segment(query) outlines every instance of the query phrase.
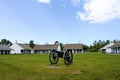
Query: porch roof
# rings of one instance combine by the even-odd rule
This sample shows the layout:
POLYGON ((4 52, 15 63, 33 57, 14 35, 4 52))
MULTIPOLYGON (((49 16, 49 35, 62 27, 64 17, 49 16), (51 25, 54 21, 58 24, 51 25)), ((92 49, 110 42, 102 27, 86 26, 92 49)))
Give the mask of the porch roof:
POLYGON ((0 50, 13 50, 9 47, 7 46, 9 45, 0 45, 0 50))
POLYGON ((65 51, 67 49, 83 49, 83 45, 81 44, 65 44, 64 47, 65 51))
POLYGON ((115 47, 120 47, 120 42, 116 42, 118 43, 114 43, 114 45, 110 46, 110 48, 115 47))

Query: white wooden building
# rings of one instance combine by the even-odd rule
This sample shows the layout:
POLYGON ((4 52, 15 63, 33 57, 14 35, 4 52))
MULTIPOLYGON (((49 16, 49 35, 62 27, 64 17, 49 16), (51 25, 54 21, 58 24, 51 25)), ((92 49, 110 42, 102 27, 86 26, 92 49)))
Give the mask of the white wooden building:
MULTIPOLYGON (((31 54, 35 53, 33 54, 46 53, 51 53, 49 52, 53 49, 60 51, 61 49, 60 45, 51 44, 41 45, 37 45, 32 49, 33 48, 29 47, 29 44, 15 43, 10 47, 14 50, 11 51, 11 54, 31 54)), ((72 51, 72 53, 79 53, 83 52, 83 48, 82 44, 65 44, 64 46, 64 50, 67 50, 68 49, 72 51)))
POLYGON ((99 52, 106 53, 112 53, 112 49, 110 47, 114 45, 114 43, 109 43, 111 44, 108 44, 103 47, 99 49, 99 52))
POLYGON ((112 53, 116 54, 120 54, 120 42, 116 42, 118 43, 113 43, 115 44, 109 47, 112 49, 112 53))
POLYGON ((29 44, 15 43, 10 47, 14 50, 11 51, 11 54, 31 54, 36 53, 34 54, 43 53, 49 53, 52 49, 56 49, 57 50, 58 49, 58 45, 52 45, 54 44, 50 45, 52 44, 40 45, 35 45, 35 47, 33 48, 30 47, 29 44))
POLYGON ((65 44, 64 46, 64 50, 69 50, 67 49, 71 50, 72 53, 82 53, 83 51, 83 45, 81 44, 65 44))

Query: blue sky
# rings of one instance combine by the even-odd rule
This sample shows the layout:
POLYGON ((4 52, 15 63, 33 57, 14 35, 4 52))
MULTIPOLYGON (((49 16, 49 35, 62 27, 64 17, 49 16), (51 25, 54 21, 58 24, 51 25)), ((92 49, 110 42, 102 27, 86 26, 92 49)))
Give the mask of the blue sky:
POLYGON ((83 43, 88 45, 92 44, 95 40, 113 40, 115 39, 120 40, 120 0, 0 0, 0 39, 6 38, 14 43, 16 40, 21 43, 25 42, 29 42, 30 40, 34 40, 36 44, 37 43, 42 44, 49 43, 51 44, 55 42, 55 41, 59 41, 63 43, 83 43))

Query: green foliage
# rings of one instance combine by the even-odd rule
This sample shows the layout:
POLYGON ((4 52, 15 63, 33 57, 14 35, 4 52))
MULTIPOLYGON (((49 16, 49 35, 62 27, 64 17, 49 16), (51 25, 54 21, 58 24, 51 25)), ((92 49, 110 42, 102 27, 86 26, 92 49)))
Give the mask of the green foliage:
POLYGON ((55 41, 55 43, 53 44, 59 45, 59 41, 55 41))
POLYGON ((60 43, 61 51, 65 50, 64 49, 64 44, 62 43, 60 43))
POLYGON ((84 44, 83 45, 83 49, 84 51, 88 51, 89 50, 89 46, 84 44))
POLYGON ((54 41, 56 42, 53 44, 60 45, 61 51, 65 50, 64 49, 64 44, 58 41, 54 41))
POLYGON ((98 49, 94 47, 93 47, 88 51, 93 52, 98 52, 98 49))
POLYGON ((1 39, 0 44, 2 45, 6 45, 11 46, 12 44, 12 42, 6 39, 1 39))
POLYGON ((119 40, 114 40, 111 42, 115 43, 119 42, 119 40))
POLYGON ((74 57, 73 64, 72 64, 68 66, 64 65, 63 60, 61 59, 59 59, 59 61, 56 65, 52 65, 49 63, 48 56, 47 54, 43 54, 21 55, 0 55, 0 80, 119 80, 120 78, 120 55, 109 54, 105 54, 93 52, 89 53, 79 54, 75 54, 74 57))
POLYGON ((30 40, 29 45, 32 49, 33 48, 35 47, 34 41, 32 40, 30 40))

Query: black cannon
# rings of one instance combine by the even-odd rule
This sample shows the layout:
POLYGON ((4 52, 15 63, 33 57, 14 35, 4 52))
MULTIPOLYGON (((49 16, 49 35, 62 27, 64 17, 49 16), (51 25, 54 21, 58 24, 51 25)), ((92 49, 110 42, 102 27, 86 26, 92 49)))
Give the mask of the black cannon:
POLYGON ((63 58, 63 60, 66 65, 70 65, 72 63, 73 59, 73 55, 71 50, 62 51, 58 51, 53 49, 53 51, 52 49, 49 55, 49 60, 51 64, 57 64, 57 63, 59 59, 59 58, 63 58))

